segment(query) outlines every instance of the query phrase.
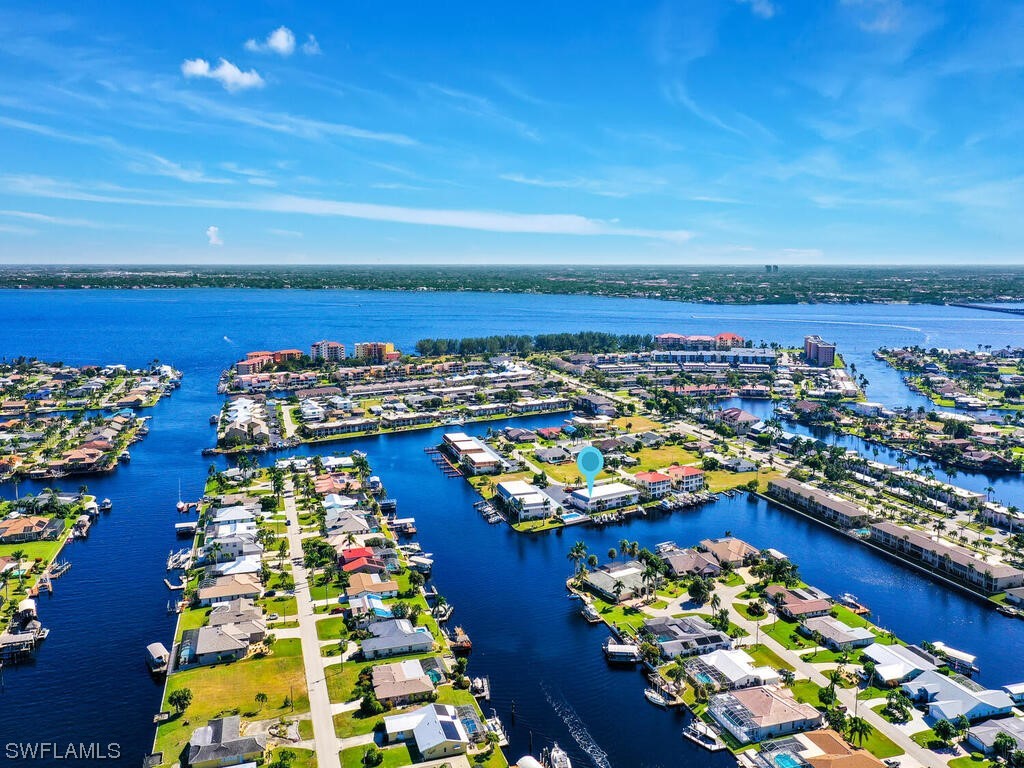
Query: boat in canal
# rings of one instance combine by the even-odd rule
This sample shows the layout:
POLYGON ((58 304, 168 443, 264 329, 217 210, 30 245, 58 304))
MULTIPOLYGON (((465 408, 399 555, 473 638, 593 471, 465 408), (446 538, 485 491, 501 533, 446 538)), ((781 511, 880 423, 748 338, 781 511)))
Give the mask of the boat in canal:
POLYGON ((555 742, 550 752, 549 759, 550 768, 572 768, 572 763, 566 752, 555 742))
POLYGON ((108 498, 104 498, 99 505, 99 509, 103 512, 110 512, 112 508, 112 501, 108 498))
POLYGON ((618 664, 634 664, 641 659, 639 647, 635 644, 619 642, 614 638, 610 636, 604 642, 602 646, 605 657, 609 663, 618 664))
POLYGON ((645 688, 644 695, 647 700, 658 707, 667 708, 668 706, 668 702, 662 695, 652 688, 645 688))
POLYGON ((118 457, 119 461, 127 463, 131 461, 131 456, 129 451, 126 449, 121 451, 118 457))
POLYGON ((451 647, 454 652, 460 654, 468 654, 472 649, 472 641, 462 627, 455 627, 453 634, 449 638, 451 647))
POLYGON ((146 651, 147 659, 147 666, 151 674, 158 676, 166 675, 169 661, 169 653, 164 645, 158 642, 155 642, 148 645, 146 651))
POLYGON ((837 597, 838 602, 853 612, 858 615, 865 615, 870 614, 870 610, 866 606, 859 602, 858 598, 850 592, 845 592, 837 597))
POLYGON ((584 598, 581 602, 581 607, 580 614, 590 623, 597 623, 601 621, 600 615, 591 603, 584 598))

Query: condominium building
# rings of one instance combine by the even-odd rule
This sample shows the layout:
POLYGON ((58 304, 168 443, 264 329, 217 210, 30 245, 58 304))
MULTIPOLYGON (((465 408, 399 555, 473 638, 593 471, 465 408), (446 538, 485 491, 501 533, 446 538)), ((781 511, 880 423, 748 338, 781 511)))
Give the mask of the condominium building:
POLYGON ((310 356, 314 360, 339 361, 345 359, 346 353, 344 344, 334 341, 322 340, 312 344, 310 356))

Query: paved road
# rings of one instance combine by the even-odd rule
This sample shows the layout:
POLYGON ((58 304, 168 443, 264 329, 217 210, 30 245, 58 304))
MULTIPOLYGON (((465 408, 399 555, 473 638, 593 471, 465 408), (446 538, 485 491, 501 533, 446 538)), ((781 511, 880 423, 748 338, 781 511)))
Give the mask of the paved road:
MULTIPOLYGON (((316 618, 309 592, 309 579, 305 567, 300 564, 293 564, 299 626, 298 631, 301 643, 316 749, 318 768, 341 768, 339 755, 340 744, 335 732, 321 651, 321 643, 317 635, 316 618)), ((285 488, 285 514, 290 523, 287 534, 292 557, 302 557, 300 528, 294 498, 292 480, 287 478, 285 488)))

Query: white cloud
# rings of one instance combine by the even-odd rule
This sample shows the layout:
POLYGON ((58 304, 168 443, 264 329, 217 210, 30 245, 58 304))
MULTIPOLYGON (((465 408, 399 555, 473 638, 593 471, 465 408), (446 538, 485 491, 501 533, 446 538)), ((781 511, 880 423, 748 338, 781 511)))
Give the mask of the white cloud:
POLYGON ((303 53, 311 56, 320 55, 322 52, 321 48, 317 40, 313 34, 309 34, 305 43, 303 43, 302 48, 303 53))
POLYGON ((13 210, 0 210, 0 217, 9 217, 34 222, 41 224, 49 224, 57 226, 77 227, 93 229, 102 229, 109 228, 104 225, 85 219, 59 217, 33 212, 13 210))
POLYGON ((220 236, 218 226, 211 225, 206 229, 205 233, 210 246, 223 246, 223 241, 220 236))
POLYGON ((249 39, 245 44, 245 50, 262 53, 274 53, 286 57, 291 55, 295 49, 295 37, 293 32, 285 26, 280 26, 269 34, 262 43, 254 39, 249 39))
POLYGON ((233 92, 264 86, 264 79, 254 70, 242 71, 237 66, 223 58, 219 59, 218 67, 212 69, 209 62, 201 58, 187 59, 181 65, 182 74, 187 78, 204 78, 216 80, 229 92, 233 92))
POLYGON ((749 6, 753 14, 764 19, 770 19, 776 14, 777 8, 772 0, 738 0, 739 3, 749 6))
POLYGON ((271 228, 267 229, 268 233, 279 237, 300 239, 304 237, 304 233, 300 231, 276 228, 271 228))

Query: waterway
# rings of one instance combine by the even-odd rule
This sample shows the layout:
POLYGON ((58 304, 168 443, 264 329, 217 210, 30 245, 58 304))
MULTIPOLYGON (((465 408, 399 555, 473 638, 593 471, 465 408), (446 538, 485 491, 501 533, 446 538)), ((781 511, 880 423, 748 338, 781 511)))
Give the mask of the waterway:
MULTIPOLYGON (((207 418, 220 407, 215 385, 220 371, 248 349, 302 346, 324 337, 351 343, 384 337, 408 349, 421 337, 582 330, 703 333, 728 331, 796 346, 807 332, 836 340, 841 353, 870 379, 869 398, 892 405, 928 403, 869 353, 879 345, 1000 346, 1021 342, 1024 318, 942 307, 830 306, 720 307, 581 297, 414 293, 210 291, 0 291, 0 356, 30 355, 75 364, 112 361, 142 366, 156 357, 184 372, 183 387, 153 409, 150 436, 132 447, 132 463, 109 475, 87 479, 92 493, 113 499, 114 511, 95 526, 89 539, 64 550, 74 566, 57 584, 55 596, 41 601, 40 614, 52 631, 34 664, 5 670, 0 705, 0 741, 118 742, 123 758, 93 763, 136 765, 149 748, 161 691, 143 669, 143 647, 154 640, 170 641, 174 618, 165 614, 164 559, 173 546, 179 480, 186 500, 199 496, 209 460, 199 454, 215 438, 207 418)), ((737 497, 694 511, 637 520, 618 526, 525 537, 485 523, 471 507, 474 496, 464 481, 444 478, 422 450, 440 439, 438 430, 340 442, 332 450, 364 449, 405 515, 418 517, 419 541, 436 556, 434 581, 456 608, 454 619, 474 637, 471 672, 491 675, 495 708, 510 727, 512 758, 557 739, 578 766, 714 766, 731 764, 729 757, 709 755, 680 737, 682 717, 654 709, 643 698, 640 674, 606 668, 599 649, 605 630, 585 624, 564 594, 568 548, 579 537, 600 556, 624 537, 648 546, 673 538, 683 544, 729 531, 762 547, 779 547, 799 563, 806 579, 833 593, 853 591, 874 610, 878 621, 911 641, 940 639, 979 656, 983 682, 992 685, 1024 680, 1024 622, 1008 619, 808 520, 766 504, 737 497)), ((1024 507, 1024 482, 1011 475, 996 481, 998 499, 1024 507)), ((955 482, 983 490, 989 478, 961 474, 955 482)), ((533 425, 558 423, 559 417, 537 417, 516 422, 533 425)), ((17 492, 38 491, 41 485, 24 483, 17 492)), ((0 492, 10 498, 16 489, 8 483, 0 492)))

